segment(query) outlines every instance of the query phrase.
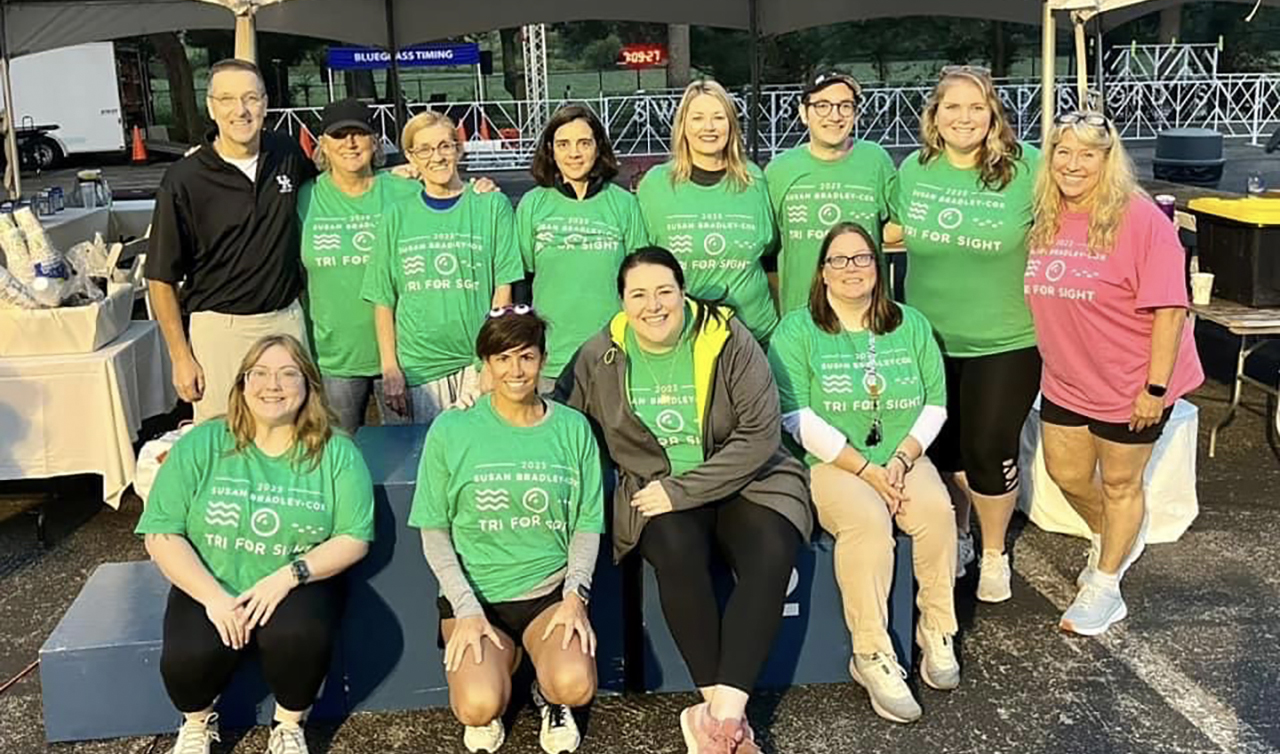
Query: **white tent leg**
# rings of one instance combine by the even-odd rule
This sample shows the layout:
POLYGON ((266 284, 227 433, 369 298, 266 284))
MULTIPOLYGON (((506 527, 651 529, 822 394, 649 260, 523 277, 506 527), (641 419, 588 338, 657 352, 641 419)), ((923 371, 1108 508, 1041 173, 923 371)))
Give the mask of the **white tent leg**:
POLYGON ((1082 111, 1091 109, 1088 94, 1087 51, 1086 47, 1085 20, 1077 14, 1073 14, 1073 20, 1075 44, 1075 51, 1077 74, 1077 109, 1082 111))
POLYGON ((1047 144, 1056 109, 1054 85, 1056 62, 1056 38, 1055 21, 1051 4, 1045 0, 1042 32, 1042 146, 1047 144))
POLYGON ((235 29, 235 40, 234 53, 236 58, 256 63, 257 58, 256 49, 256 25, 254 16, 251 9, 248 13, 236 16, 235 29))
POLYGON ((6 165, 4 173, 4 185, 8 190, 9 198, 15 200, 21 198, 21 191, 20 162, 16 140, 15 123, 13 117, 14 111, 9 62, 6 58, 0 59, 0 78, 2 82, 5 105, 4 126, 4 149, 6 157, 6 165))

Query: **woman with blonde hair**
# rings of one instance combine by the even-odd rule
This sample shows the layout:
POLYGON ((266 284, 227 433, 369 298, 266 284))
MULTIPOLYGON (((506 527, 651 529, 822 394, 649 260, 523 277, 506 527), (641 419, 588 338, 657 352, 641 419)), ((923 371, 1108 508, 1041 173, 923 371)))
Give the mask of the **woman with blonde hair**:
POLYGON ((421 195, 395 205, 380 220, 362 291, 363 298, 373 304, 382 379, 381 388, 386 423, 430 423, 435 416, 478 388, 479 376, 474 367, 473 343, 489 309, 511 304, 511 283, 523 279, 523 266, 515 234, 514 213, 509 199, 499 192, 481 192, 468 188, 459 175, 460 149, 454 124, 446 115, 427 110, 411 118, 403 128, 402 147, 421 180, 421 195))
POLYGON ((299 341, 286 334, 259 339, 243 358, 230 392, 228 414, 197 426, 174 445, 159 472, 136 531, 144 536, 148 552, 172 585, 165 614, 160 671, 170 698, 184 717, 173 752, 180 754, 207 754, 218 737, 214 704, 242 659, 255 647, 267 684, 276 699, 275 723, 268 744, 268 754, 305 754, 307 749, 301 724, 325 677, 344 603, 344 589, 338 576, 364 556, 374 535, 372 482, 362 455, 348 435, 334 431, 334 416, 326 401, 321 375, 299 341))
POLYGON ((970 66, 946 66, 921 118, 922 148, 901 163, 895 209, 907 250, 906 302, 926 315, 939 337, 946 370, 949 420, 928 453, 951 487, 959 533, 957 572, 962 575, 975 553, 970 528, 970 507, 976 508, 983 537, 977 598, 985 602, 1001 602, 1011 597, 1011 571, 1005 549, 1007 530, 1017 498, 1019 436, 1039 384, 1040 362, 1030 315, 1022 294, 1022 276, 1027 256, 1026 234, 1032 223, 1032 187, 1040 152, 1017 139, 987 70, 970 66))
POLYGON ((764 342, 779 321, 761 259, 773 243, 775 229, 764 173, 746 157, 737 110, 728 92, 713 80, 699 80, 688 85, 676 113, 672 130, 672 159, 649 170, 637 187, 637 196, 652 244, 672 251, 683 267, 691 295, 721 301, 732 309, 757 340, 764 342))
POLYGON ((1085 635, 1099 635, 1128 614, 1119 587, 1124 572, 1141 553, 1147 516, 1143 487, 1144 470, 1176 400, 1204 381, 1191 329, 1185 326, 1188 303, 1184 273, 1184 253, 1174 226, 1135 183, 1132 164, 1112 123, 1098 112, 1074 112, 1059 116, 1045 144, 1048 160, 1035 185, 1035 223, 1030 235, 1031 254, 1026 267, 1026 291, 1044 364, 1040 418, 1046 470, 1093 532, 1087 563, 1077 580, 1079 592, 1059 623, 1063 630, 1085 635))

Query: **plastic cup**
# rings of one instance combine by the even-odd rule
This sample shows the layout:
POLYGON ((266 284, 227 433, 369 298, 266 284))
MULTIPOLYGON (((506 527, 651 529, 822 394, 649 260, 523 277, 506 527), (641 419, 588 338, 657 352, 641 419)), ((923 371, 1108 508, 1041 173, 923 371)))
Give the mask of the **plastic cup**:
POLYGON ((1191 273, 1192 303, 1198 306, 1206 306, 1210 304, 1214 277, 1214 273, 1201 272, 1191 273))
POLYGON ((1157 205, 1171 221, 1175 218, 1176 208, 1176 197, 1168 194, 1159 194, 1154 197, 1154 200, 1157 205))

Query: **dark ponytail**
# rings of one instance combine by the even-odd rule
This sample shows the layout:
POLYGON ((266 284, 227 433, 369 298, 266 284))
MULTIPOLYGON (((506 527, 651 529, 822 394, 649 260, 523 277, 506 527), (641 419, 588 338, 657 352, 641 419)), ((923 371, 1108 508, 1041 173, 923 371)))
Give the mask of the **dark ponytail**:
POLYGON ((658 246, 647 246, 636 250, 626 256, 621 263, 617 276, 617 291, 620 298, 624 295, 626 276, 630 270, 640 265, 647 264, 665 267, 671 271, 683 296, 688 300, 697 304, 697 312, 693 325, 693 332, 701 332, 705 325, 712 320, 721 324, 725 324, 725 318, 720 309, 724 301, 724 295, 716 299, 708 299, 691 296, 686 291, 684 272, 679 262, 669 250, 658 246))

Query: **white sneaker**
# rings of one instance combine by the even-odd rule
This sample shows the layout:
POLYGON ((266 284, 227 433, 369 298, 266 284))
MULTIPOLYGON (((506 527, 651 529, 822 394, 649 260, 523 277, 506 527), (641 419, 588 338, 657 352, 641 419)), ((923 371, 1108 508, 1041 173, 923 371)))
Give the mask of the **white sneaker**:
POLYGON ((1104 633, 1111 625, 1127 617, 1127 608, 1118 587, 1102 586, 1090 578, 1080 590, 1072 604, 1061 617, 1059 626, 1063 630, 1085 636, 1094 636, 1104 633))
POLYGON ((309 754, 303 730, 299 725, 288 723, 277 723, 272 730, 269 738, 267 750, 268 754, 309 754))
POLYGON ((958 532, 957 543, 957 556, 956 579, 963 578, 967 572, 967 565, 974 562, 976 555, 972 533, 958 532))
POLYGON ((541 748, 548 754, 562 754, 576 752, 581 740, 578 728, 569 707, 550 703, 544 698, 536 681, 531 688, 531 697, 534 705, 540 714, 541 722, 539 741, 541 748))
MULTIPOLYGON (((1138 533, 1131 550, 1122 563, 1117 573, 1118 579, 1122 580, 1126 572, 1144 552, 1150 524, 1150 507, 1144 507, 1144 514, 1138 533)), ((1096 569, 1101 553, 1101 535, 1092 534, 1086 567, 1079 574, 1076 582, 1078 587, 1082 587, 1096 569)))
POLYGON ((502 721, 499 717, 484 726, 466 726, 464 731, 463 742, 467 750, 473 754, 484 752, 484 754, 495 754, 505 741, 505 731, 502 721))
POLYGON ((910 723, 920 718, 922 710, 905 682, 907 674, 892 655, 884 653, 856 654, 851 658, 849 669, 853 679, 868 691, 872 707, 878 715, 893 722, 910 723))
POLYGON ((951 690, 956 688, 960 681, 960 668, 954 650, 953 639, 951 635, 926 628, 923 621, 918 624, 916 632, 916 640, 922 651, 920 670, 921 679, 930 687, 939 690, 951 690))
POLYGON ((1011 598, 1011 571, 1007 554, 984 550, 979 567, 980 571, 976 596, 979 601, 990 603, 997 603, 1005 601, 1011 598))
POLYGON ((220 742, 217 726, 218 713, 212 713, 202 720, 189 718, 185 719, 179 730, 176 741, 171 754, 209 754, 212 742, 220 742))

